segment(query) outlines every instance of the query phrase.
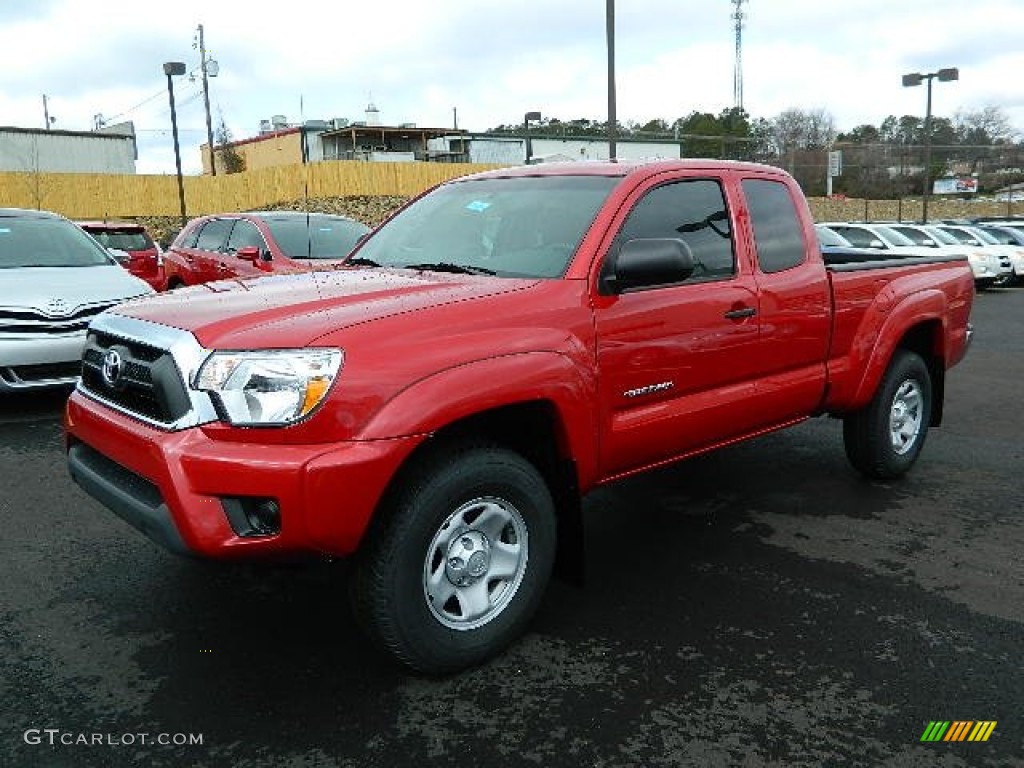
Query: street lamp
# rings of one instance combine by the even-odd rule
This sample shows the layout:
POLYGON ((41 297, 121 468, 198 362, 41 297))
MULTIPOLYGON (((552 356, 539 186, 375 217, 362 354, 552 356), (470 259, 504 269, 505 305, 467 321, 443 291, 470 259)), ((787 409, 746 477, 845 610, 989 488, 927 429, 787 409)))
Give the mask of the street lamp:
POLYGON ((177 179, 180 206, 181 226, 185 226, 187 222, 180 153, 172 76, 179 76, 185 74, 187 68, 183 62, 167 62, 163 64, 163 69, 167 79, 176 165, 177 179))
POLYGON ((924 182, 922 202, 922 218, 924 223, 928 223, 928 203, 930 192, 931 128, 932 80, 937 78, 940 82, 957 81, 959 76, 958 68, 944 68, 935 72, 923 74, 919 73, 906 74, 902 76, 902 86, 907 87, 919 86, 923 80, 927 81, 926 115, 924 129, 925 137, 924 182))
POLYGON ((524 131, 525 153, 525 163, 529 166, 532 155, 532 149, 531 140, 529 134, 529 125, 530 121, 539 121, 543 117, 539 111, 531 111, 524 114, 524 131))

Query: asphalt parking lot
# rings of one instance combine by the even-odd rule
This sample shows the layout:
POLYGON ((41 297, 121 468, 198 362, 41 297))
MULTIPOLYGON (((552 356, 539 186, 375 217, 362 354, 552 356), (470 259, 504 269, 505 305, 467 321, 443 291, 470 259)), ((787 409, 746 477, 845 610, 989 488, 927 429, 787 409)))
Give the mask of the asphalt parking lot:
POLYGON ((72 485, 62 458, 60 416, 65 392, 0 401, 0 516, 0 765, 21 766, 549 766, 1024 766, 1024 288, 983 292, 975 309, 976 344, 948 380, 946 425, 930 434, 923 457, 907 479, 891 484, 868 484, 847 467, 838 422, 824 419, 597 491, 586 501, 588 579, 583 587, 554 583, 529 634, 499 659, 444 681, 407 676, 370 650, 355 628, 344 597, 344 564, 265 568, 207 565, 167 555, 72 485), (996 721, 988 742, 921 742, 930 721, 996 721))

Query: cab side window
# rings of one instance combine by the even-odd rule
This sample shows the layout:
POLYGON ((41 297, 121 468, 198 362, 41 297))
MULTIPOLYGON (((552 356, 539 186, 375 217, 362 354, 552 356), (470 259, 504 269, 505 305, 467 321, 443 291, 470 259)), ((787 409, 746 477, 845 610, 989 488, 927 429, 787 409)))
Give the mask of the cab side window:
POLYGON ((761 271, 765 273, 772 273, 784 271, 803 263, 808 251, 800 223, 801 219, 787 187, 781 182, 758 179, 744 179, 742 185, 747 200, 756 247, 757 256, 761 271))
POLYGON ((696 263, 696 268, 687 282, 697 282, 732 277, 736 271, 730 219, 721 185, 715 180, 698 179, 668 183, 650 190, 636 205, 629 214, 612 247, 612 253, 616 254, 623 244, 631 239, 664 238, 681 239, 688 245, 696 263))
POLYGON ((214 219, 207 222, 199 234, 196 244, 196 249, 214 252, 223 251, 229 233, 234 222, 232 219, 214 219))

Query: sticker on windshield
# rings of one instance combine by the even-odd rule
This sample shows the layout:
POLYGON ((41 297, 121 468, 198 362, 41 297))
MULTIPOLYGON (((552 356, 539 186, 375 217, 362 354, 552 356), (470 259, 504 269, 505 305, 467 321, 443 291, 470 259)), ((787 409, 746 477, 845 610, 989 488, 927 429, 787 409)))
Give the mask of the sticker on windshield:
POLYGON ((466 205, 466 209, 476 212, 482 212, 489 208, 491 204, 483 201, 473 201, 466 205))

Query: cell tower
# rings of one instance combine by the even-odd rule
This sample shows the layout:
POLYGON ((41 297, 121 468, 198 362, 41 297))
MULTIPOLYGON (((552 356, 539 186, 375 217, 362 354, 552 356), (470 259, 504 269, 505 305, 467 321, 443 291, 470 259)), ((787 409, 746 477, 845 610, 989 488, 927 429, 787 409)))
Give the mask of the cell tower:
POLYGON ((734 6, 733 17, 735 29, 735 53, 734 76, 734 107, 743 110, 743 82, 742 59, 742 32, 746 15, 743 10, 743 6, 749 0, 730 0, 734 6))

